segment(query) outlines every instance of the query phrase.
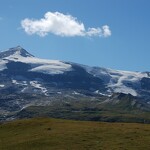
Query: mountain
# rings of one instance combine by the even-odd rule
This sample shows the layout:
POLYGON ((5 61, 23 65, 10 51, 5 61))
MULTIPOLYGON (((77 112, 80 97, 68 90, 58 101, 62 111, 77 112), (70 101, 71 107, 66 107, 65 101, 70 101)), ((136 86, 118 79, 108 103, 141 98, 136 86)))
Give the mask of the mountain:
MULTIPOLYGON (((7 50, 0 53, 0 116, 1 120, 11 119, 30 116, 30 118, 34 114, 35 116, 41 114, 57 117, 62 117, 66 118, 66 114, 61 116, 63 109, 63 111, 67 110, 73 113, 73 111, 80 113, 80 110, 84 111, 94 111, 94 112, 107 109, 110 113, 112 110, 121 112, 122 111, 128 112, 132 111, 149 112, 150 110, 150 72, 136 72, 115 70, 98 67, 91 67, 75 63, 56 60, 48 60, 37 58, 28 52, 24 49, 19 46, 7 50), (43 111, 35 114, 34 113, 40 108, 42 107, 43 111), (61 110, 57 115, 56 110, 61 110), (29 110, 33 110, 29 112, 29 110), (40 113, 44 112, 43 114, 40 113)), ((71 114, 72 118, 78 119, 79 115, 71 114)), ((94 118, 96 116, 88 118, 89 120, 94 118)), ((86 115, 82 118, 86 119, 86 115)))

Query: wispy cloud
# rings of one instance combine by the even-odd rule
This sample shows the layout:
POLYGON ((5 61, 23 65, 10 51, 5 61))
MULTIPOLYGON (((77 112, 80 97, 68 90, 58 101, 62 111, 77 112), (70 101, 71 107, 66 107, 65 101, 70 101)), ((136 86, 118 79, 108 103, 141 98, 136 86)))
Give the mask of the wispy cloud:
POLYGON ((2 16, 1 18, 0 16, 0 21, 3 20, 2 16))
POLYGON ((25 32, 30 35, 35 34, 36 34, 43 37, 49 34, 50 33, 60 36, 72 37, 77 36, 83 36, 81 37, 87 36, 91 37, 96 36, 103 37, 107 37, 111 36, 111 31, 108 25, 105 25, 101 27, 95 28, 90 28, 86 29, 84 24, 83 23, 78 21, 77 18, 74 17, 70 15, 66 15, 62 13, 56 12, 47 12, 44 16, 44 17, 38 20, 34 19, 31 19, 27 18, 21 21, 21 25, 25 32))

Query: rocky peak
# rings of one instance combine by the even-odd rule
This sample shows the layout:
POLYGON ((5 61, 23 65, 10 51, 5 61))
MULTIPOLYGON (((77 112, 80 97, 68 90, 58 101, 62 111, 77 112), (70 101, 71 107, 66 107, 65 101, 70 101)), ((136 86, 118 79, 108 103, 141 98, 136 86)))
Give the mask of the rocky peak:
POLYGON ((2 52, 0 52, 0 58, 3 58, 15 55, 25 57, 33 57, 33 55, 32 55, 23 48, 20 46, 16 46, 18 47, 14 47, 2 52))

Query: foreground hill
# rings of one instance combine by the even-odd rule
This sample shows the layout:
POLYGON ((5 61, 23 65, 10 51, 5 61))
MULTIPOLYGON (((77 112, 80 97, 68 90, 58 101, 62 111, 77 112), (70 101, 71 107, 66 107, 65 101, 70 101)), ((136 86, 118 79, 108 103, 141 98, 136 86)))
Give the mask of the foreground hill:
POLYGON ((0 150, 25 150, 29 149, 36 150, 121 150, 125 149, 130 150, 148 150, 150 146, 150 125, 146 124, 126 123, 107 123, 72 121, 62 120, 56 119, 39 118, 35 119, 21 120, 5 123, 0 125, 0 150))

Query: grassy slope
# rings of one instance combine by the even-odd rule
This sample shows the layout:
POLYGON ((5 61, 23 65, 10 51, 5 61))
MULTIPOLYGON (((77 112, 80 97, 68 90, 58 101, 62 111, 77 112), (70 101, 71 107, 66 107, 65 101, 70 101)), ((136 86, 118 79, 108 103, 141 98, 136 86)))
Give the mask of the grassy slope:
POLYGON ((79 102, 67 104, 60 103, 50 106, 31 106, 23 110, 17 114, 16 118, 24 118, 41 117, 45 116, 53 118, 58 118, 80 120, 100 121, 113 122, 131 122, 146 123, 150 123, 150 112, 146 112, 134 109, 132 110, 122 108, 118 106, 119 107, 117 107, 113 105, 105 106, 94 104, 90 102, 88 103, 84 103, 84 101, 79 101, 79 102))
POLYGON ((36 118, 38 119, 19 120, 0 125, 0 150, 148 150, 150 147, 150 124, 123 123, 108 123, 94 122, 74 121, 70 121, 58 119, 36 118))

